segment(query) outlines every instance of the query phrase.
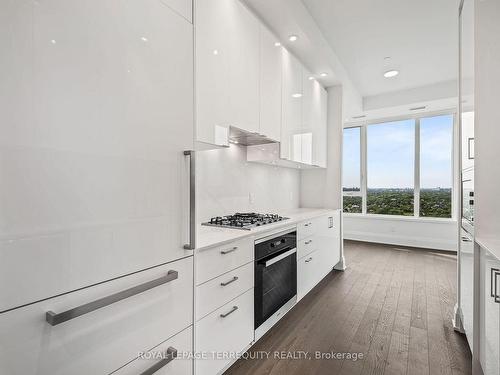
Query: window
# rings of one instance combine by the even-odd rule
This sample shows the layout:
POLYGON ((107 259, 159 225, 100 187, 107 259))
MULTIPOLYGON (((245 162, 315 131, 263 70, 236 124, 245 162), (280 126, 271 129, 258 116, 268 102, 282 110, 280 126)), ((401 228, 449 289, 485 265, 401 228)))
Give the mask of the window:
POLYGON ((452 218, 452 150, 453 128, 453 116, 449 115, 424 118, 420 119, 420 217, 435 217, 452 218))
POLYGON ((357 127, 344 129, 343 136, 343 211, 353 213, 362 213, 361 179, 361 128, 357 127))
POLYGON ((367 214, 378 214, 412 216, 414 212, 414 193, 415 119, 395 122, 369 125, 367 129, 367 214))
POLYGON ((343 158, 343 212, 351 213, 446 218, 452 218, 453 146, 454 115, 442 115, 408 119, 353 127, 344 129, 343 158))

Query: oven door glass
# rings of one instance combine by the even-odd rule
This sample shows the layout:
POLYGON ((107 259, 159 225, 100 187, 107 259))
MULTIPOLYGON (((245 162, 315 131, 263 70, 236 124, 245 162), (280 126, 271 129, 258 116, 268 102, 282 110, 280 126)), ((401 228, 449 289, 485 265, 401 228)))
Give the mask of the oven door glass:
POLYGON ((296 295, 297 291, 297 277, 296 273, 297 267, 296 254, 296 250, 288 248, 267 258, 261 259, 255 263, 255 329, 263 323, 288 301, 296 295))

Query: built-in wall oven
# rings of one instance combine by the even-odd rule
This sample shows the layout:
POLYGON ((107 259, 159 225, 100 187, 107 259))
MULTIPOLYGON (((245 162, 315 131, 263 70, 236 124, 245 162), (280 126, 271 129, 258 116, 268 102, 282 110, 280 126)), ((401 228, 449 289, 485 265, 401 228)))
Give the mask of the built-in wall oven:
POLYGON ((258 339, 285 313, 295 304, 297 291, 297 268, 296 245, 296 229, 291 229, 255 241, 255 281, 254 308, 255 338, 258 339))

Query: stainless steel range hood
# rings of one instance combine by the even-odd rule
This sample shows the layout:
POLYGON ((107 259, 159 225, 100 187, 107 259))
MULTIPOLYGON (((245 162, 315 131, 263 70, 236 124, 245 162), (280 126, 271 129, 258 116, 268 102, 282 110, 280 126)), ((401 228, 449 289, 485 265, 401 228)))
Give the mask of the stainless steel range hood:
POLYGON ((278 143, 276 141, 256 132, 251 132, 235 127, 231 126, 229 132, 229 142, 231 143, 238 144, 246 146, 259 145, 273 143, 278 143))

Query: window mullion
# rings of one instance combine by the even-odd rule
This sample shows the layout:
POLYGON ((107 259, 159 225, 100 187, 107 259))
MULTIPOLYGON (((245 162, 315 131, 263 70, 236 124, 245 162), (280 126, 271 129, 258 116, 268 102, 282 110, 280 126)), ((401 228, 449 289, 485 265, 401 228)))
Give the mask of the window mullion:
POLYGON ((360 146, 361 154, 361 182, 362 204, 362 213, 365 214, 367 213, 367 127, 362 125, 360 129, 361 131, 361 148, 360 146))
POLYGON ((414 216, 419 218, 420 214, 420 118, 416 118, 415 123, 415 145, 414 176, 414 216))

